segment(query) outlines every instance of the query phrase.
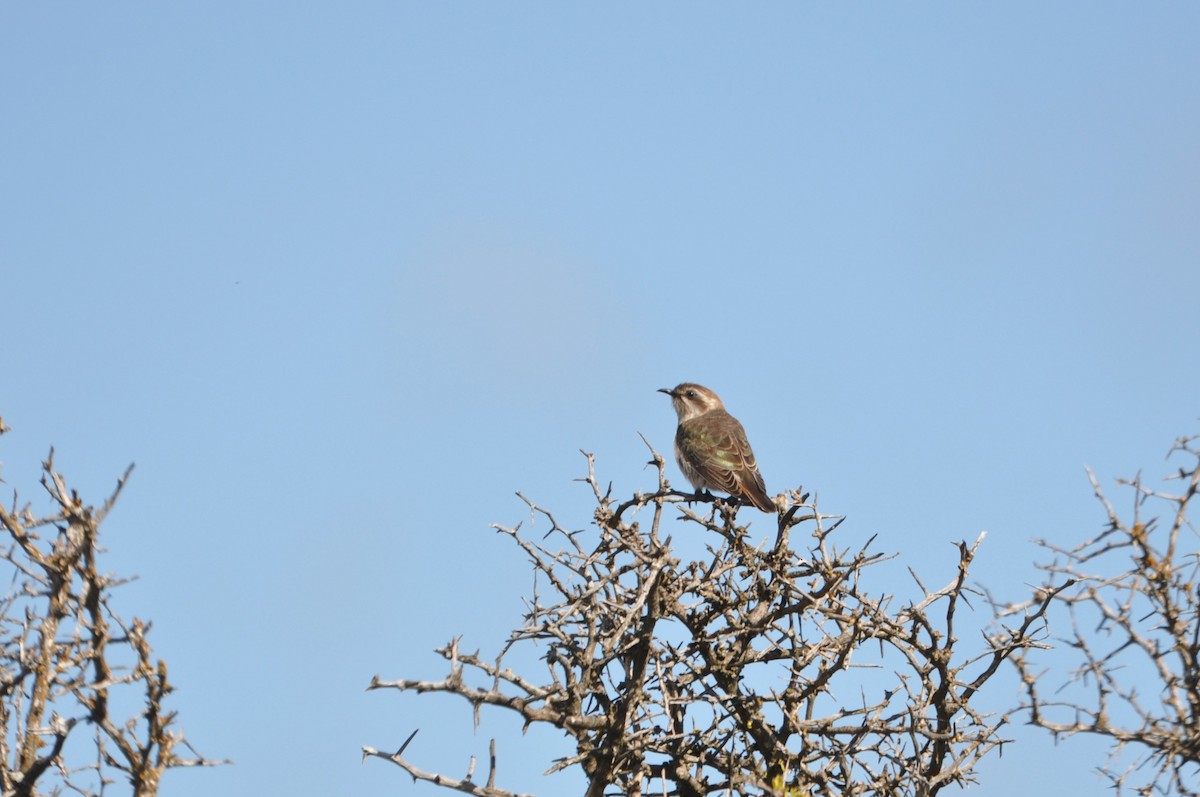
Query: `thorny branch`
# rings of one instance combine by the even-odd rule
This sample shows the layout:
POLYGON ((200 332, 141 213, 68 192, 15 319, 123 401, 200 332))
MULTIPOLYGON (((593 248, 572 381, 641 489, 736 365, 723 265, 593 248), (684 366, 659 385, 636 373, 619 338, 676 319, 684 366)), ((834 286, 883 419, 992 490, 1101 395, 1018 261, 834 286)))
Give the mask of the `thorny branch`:
POLYGON ((0 558, 12 567, 8 590, 0 600, 0 719, 5 733, 0 737, 0 790, 5 797, 60 793, 65 789, 81 795, 99 795, 111 790, 117 772, 126 779, 137 797, 156 795, 162 773, 170 767, 222 764, 197 755, 175 728, 175 712, 165 709, 165 697, 172 691, 165 662, 154 659, 146 637, 150 625, 136 618, 127 622, 110 609, 109 594, 122 580, 98 571, 98 530, 119 496, 131 472, 131 465, 101 508, 86 505, 54 467, 53 450, 43 465, 42 484, 55 506, 55 512, 38 518, 28 505, 0 506, 0 526, 9 542, 0 546, 0 558), (65 750, 69 735, 85 733, 80 726, 93 728, 95 758, 77 760, 65 750), (120 719, 110 699, 128 689, 141 691, 141 709, 134 717, 120 719), (194 755, 179 756, 181 746, 194 755))
MULTIPOLYGON (((538 538, 517 527, 495 526, 525 553, 549 595, 534 594, 524 620, 494 662, 460 651, 457 638, 437 652, 449 662, 451 672, 441 681, 373 679, 368 688, 458 694, 473 706, 505 709, 529 723, 550 724, 574 740, 575 754, 552 763, 549 772, 579 766, 588 780, 588 796, 660 794, 690 797, 713 794, 816 795, 934 795, 948 785, 973 782, 975 763, 1005 740, 1000 732, 1008 717, 985 716, 969 701, 1005 659, 1036 643, 1047 601, 1028 607, 1021 621, 985 639, 982 653, 961 655, 953 625, 982 536, 973 545, 961 544, 958 571, 946 586, 896 608, 893 596, 873 593, 866 585, 869 568, 888 558, 870 550, 873 539, 854 551, 834 544, 839 519, 823 514, 802 490, 790 491, 770 537, 752 545, 747 527, 737 523, 738 508, 720 499, 672 491, 666 480, 663 458, 651 448, 658 489, 618 502, 596 477, 594 458, 585 453, 596 507, 590 532, 568 531, 546 510, 523 497, 535 519, 548 521, 550 531, 538 538), (674 506, 681 521, 711 534, 710 559, 682 562, 673 552, 662 525, 674 506), (528 643, 540 646, 548 670, 541 678, 519 675, 501 664, 506 651, 528 643), (803 552, 792 549, 792 535, 802 527, 810 536, 803 552), (695 501, 709 505, 706 514, 689 508, 695 501)), ((417 769, 401 750, 390 754, 366 746, 363 756, 389 759, 417 779, 485 797, 508 795, 504 790, 417 769)))
POLYGON ((1102 533, 1069 550, 1040 540, 1053 559, 1040 567, 1049 578, 1035 600, 1051 600, 1067 609, 1070 630, 1061 643, 1077 657, 1078 665, 1056 691, 1046 692, 1044 668, 1023 651, 1011 659, 1020 672, 1030 721, 1063 739, 1083 732, 1108 738, 1114 743, 1109 760, 1099 771, 1118 789, 1140 794, 1200 795, 1200 562, 1196 527, 1187 512, 1200 487, 1200 437, 1183 437, 1172 446, 1167 459, 1187 459, 1167 480, 1179 482, 1182 489, 1170 492, 1151 489, 1138 477, 1117 482, 1131 492, 1132 511, 1126 518, 1115 509, 1089 470, 1094 492, 1108 519, 1102 533), (1162 508, 1162 515, 1146 517, 1148 507, 1162 508))

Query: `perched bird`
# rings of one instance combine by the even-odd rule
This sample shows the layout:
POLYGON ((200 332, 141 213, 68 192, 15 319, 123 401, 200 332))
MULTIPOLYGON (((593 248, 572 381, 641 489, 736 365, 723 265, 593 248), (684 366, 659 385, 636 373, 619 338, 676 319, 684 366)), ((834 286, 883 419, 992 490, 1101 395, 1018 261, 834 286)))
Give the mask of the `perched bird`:
POLYGON ((684 383, 672 389, 662 389, 658 391, 670 396, 679 421, 675 439, 675 454, 681 470, 696 490, 713 489, 750 502, 763 512, 775 513, 777 509, 765 486, 741 423, 726 411, 720 398, 712 391, 698 384, 684 383))

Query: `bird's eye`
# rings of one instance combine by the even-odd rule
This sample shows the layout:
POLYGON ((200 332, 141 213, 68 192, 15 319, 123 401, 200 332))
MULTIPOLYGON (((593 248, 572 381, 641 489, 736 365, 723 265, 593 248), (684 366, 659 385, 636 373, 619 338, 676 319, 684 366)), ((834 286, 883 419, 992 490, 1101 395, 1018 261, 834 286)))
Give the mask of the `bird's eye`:
POLYGON ((697 394, 695 390, 691 389, 686 391, 686 396, 689 398, 696 398, 697 394))

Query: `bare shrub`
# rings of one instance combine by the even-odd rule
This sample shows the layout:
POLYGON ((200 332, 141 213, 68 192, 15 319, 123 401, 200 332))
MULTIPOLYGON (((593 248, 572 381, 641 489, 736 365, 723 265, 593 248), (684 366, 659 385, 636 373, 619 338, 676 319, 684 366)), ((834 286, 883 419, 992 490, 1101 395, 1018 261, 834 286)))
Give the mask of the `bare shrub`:
POLYGON ((0 557, 10 568, 9 587, 0 600, 0 719, 4 731, 0 741, 0 787, 6 796, 72 793, 87 795, 111 793, 115 782, 126 780, 137 797, 157 794, 162 773, 172 767, 218 764, 195 754, 174 725, 175 715, 164 703, 171 690, 166 662, 154 658, 147 637, 151 625, 135 617, 122 619, 110 606, 110 594, 123 580, 100 572, 98 560, 100 526, 117 499, 133 466, 126 472, 102 507, 87 506, 54 467, 53 450, 43 465, 42 483, 56 507, 53 513, 38 517, 29 506, 0 506, 0 522, 8 541, 0 549, 0 557), (118 714, 118 705, 137 706, 134 716, 118 714), (185 748, 191 756, 178 755, 185 748))
POLYGON ((1011 657, 1021 676, 1029 719, 1061 740, 1079 734, 1095 734, 1113 741, 1111 757, 1100 770, 1120 793, 1197 795, 1200 791, 1200 556, 1196 527, 1187 514, 1200 486, 1200 454, 1194 437, 1177 439, 1167 458, 1185 461, 1168 480, 1178 482, 1181 489, 1166 491, 1150 488, 1139 477, 1118 482, 1128 490, 1132 505, 1125 517, 1116 510, 1089 470, 1094 490, 1108 517, 1102 533, 1070 549, 1038 541, 1053 557, 1041 567, 1047 576, 1045 589, 1055 591, 1055 605, 1066 609, 1069 629, 1059 647, 1074 656, 1075 666, 1066 673, 1024 650, 1011 657))
MULTIPOLYGON (((548 763, 548 773, 579 766, 587 778, 589 796, 671 794, 686 797, 713 794, 815 795, 930 795, 974 780, 975 763, 1002 744, 1007 717, 979 713, 971 702, 1007 658, 1034 643, 1050 593, 1009 628, 1001 628, 964 652, 955 625, 969 592, 968 572, 982 540, 958 544, 958 570, 937 590, 919 586, 920 598, 906 602, 872 588, 873 568, 887 557, 871 551, 873 540, 853 549, 838 546, 835 533, 841 521, 820 511, 801 489, 789 492, 767 538, 755 543, 728 501, 672 491, 665 478, 663 458, 654 452, 658 489, 617 501, 598 481, 590 454, 586 479, 597 501, 590 529, 570 532, 548 511, 527 500, 533 518, 550 526, 541 540, 519 527, 496 526, 529 558, 537 577, 525 620, 494 658, 464 651, 456 639, 438 651, 450 666, 442 681, 374 679, 368 688, 458 694, 479 712, 486 706, 559 729, 574 742, 575 754, 548 763), (664 536, 663 521, 678 516, 689 534, 707 534, 711 559, 680 561, 664 536), (547 667, 542 673, 516 673, 504 664, 509 650, 536 644, 547 667), (800 552, 791 543, 800 530, 808 539, 800 552)), ((390 760, 414 778, 482 797, 505 797, 513 793, 497 785, 494 746, 485 780, 475 781, 474 758, 461 778, 423 770, 408 757, 416 731, 393 754, 365 746, 364 756, 390 760)))

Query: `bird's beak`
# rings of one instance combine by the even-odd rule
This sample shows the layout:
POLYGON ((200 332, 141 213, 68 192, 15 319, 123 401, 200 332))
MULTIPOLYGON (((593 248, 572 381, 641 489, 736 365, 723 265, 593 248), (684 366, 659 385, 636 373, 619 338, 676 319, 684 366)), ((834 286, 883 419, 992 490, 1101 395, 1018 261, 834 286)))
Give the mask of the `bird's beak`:
POLYGON ((672 397, 676 396, 673 389, 669 389, 663 388, 665 389, 658 389, 657 392, 663 393, 672 397))

